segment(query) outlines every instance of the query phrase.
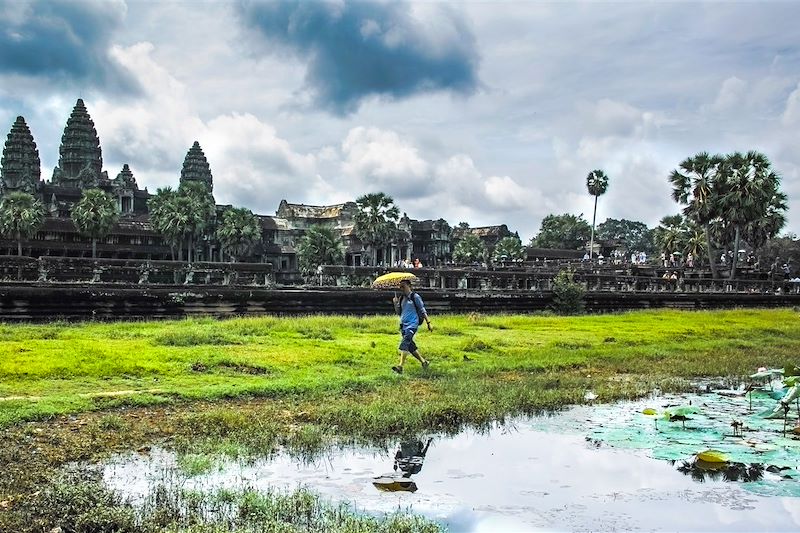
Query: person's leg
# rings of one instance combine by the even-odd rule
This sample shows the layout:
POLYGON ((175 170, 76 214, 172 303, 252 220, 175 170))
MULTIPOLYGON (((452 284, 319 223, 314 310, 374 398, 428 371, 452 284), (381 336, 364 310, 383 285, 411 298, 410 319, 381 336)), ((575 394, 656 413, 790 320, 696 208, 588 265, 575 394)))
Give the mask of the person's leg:
POLYGON ((420 354, 419 350, 415 350, 412 354, 422 365, 423 367, 427 368, 428 364, 429 366, 429 361, 428 361, 420 354))

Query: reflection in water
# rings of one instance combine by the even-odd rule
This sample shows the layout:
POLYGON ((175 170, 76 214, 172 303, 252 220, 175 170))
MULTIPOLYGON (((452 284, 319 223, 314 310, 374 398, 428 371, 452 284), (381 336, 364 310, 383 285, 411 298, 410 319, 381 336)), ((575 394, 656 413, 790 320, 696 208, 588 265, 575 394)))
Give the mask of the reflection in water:
POLYGON ((765 469, 763 464, 756 463, 748 464, 735 462, 713 463, 696 459, 692 461, 682 461, 677 470, 682 473, 689 476, 694 480, 698 482, 705 482, 706 480, 736 482, 736 481, 747 482, 760 481, 763 477, 765 469))
POLYGON ((411 477, 412 474, 416 474, 421 471, 425 457, 433 439, 429 438, 424 446, 421 440, 413 440, 401 442, 398 449, 395 454, 393 467, 394 473, 387 474, 374 478, 373 484, 378 490, 388 492, 396 492, 400 491, 415 492, 418 488, 415 481, 411 477), (403 473, 400 475, 396 474, 398 470, 403 473))

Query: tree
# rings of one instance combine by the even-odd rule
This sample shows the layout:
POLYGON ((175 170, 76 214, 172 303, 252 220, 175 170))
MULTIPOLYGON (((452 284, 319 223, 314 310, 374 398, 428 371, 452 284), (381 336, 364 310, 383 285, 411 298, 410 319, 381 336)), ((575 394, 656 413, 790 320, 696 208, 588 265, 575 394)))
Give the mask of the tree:
POLYGON ((536 237, 531 241, 531 246, 542 248, 551 248, 576 250, 585 246, 586 240, 590 240, 591 228, 588 223, 584 220, 582 215, 575 216, 570 214, 557 215, 549 214, 542 221, 540 230, 536 237))
POLYGON ((746 154, 734 153, 726 157, 722 167, 722 175, 723 181, 720 185, 720 211, 723 219, 734 228, 734 252, 731 266, 730 279, 735 278, 742 235, 746 233, 756 225, 761 225, 761 230, 767 229, 777 234, 784 222, 783 214, 787 208, 787 197, 780 189, 780 177, 772 170, 770 160, 763 154, 752 150, 746 154), (767 226, 763 226, 763 220, 771 216, 771 221, 767 226))
POLYGON ((363 195, 356 200, 357 210, 354 216, 355 228, 355 233, 362 242, 367 245, 372 255, 372 263, 376 263, 376 248, 385 245, 391 238, 400 214, 398 207, 394 203, 393 197, 380 192, 363 195))
POLYGON ((680 214, 663 217, 654 231, 654 236, 657 247, 668 256, 675 252, 683 253, 688 241, 689 233, 684 217, 680 214))
POLYGON ((495 262, 508 261, 514 261, 523 260, 525 257, 525 252, 520 239, 518 236, 511 236, 501 239, 496 246, 493 255, 493 259, 495 262))
POLYGON ((180 185, 178 193, 181 198, 185 198, 188 202, 189 208, 184 229, 184 236, 187 243, 187 261, 192 262, 195 258, 195 240, 204 236, 213 227, 216 207, 214 199, 205 183, 197 181, 186 181, 180 185))
POLYGON ((673 188, 671 197, 678 203, 685 206, 683 211, 686 216, 703 229, 706 242, 705 247, 708 257, 713 278, 718 277, 712 243, 711 230, 712 223, 720 216, 720 201, 719 192, 721 183, 720 172, 725 157, 719 155, 711 156, 706 152, 702 152, 686 159, 670 175, 669 180, 673 188))
POLYGON ((595 224, 596 218, 597 201, 599 196, 605 194, 608 188, 608 176, 601 170, 597 169, 590 172, 587 176, 586 182, 588 193, 594 197, 594 208, 590 242, 590 248, 589 252, 591 258, 593 255, 593 251, 595 224))
POLYGON ((103 238, 110 233, 119 218, 118 206, 115 199, 100 189, 89 189, 84 191, 81 198, 72 209, 71 216, 76 227, 80 233, 91 238, 92 242, 92 257, 96 259, 96 248, 97 240, 103 238))
POLYGON ((299 262, 301 270, 305 273, 314 272, 318 266, 340 264, 344 262, 344 251, 340 236, 332 227, 320 225, 312 225, 306 232, 300 240, 298 247, 299 262))
POLYGON ((248 255, 261 238, 262 230, 258 217, 247 208, 231 208, 224 211, 221 222, 216 232, 217 237, 224 251, 231 256, 232 261, 236 262, 240 257, 248 255))
MULTIPOLYGON (((176 208, 175 203, 179 193, 170 187, 158 188, 155 194, 148 199, 148 208, 150 221, 155 230, 162 235, 171 248, 172 254, 172 259, 175 260, 175 248, 180 245, 182 238, 182 230, 179 231, 177 226, 172 223, 172 220, 175 215, 176 208)), ((180 257, 182 260, 182 254, 179 250, 180 257)))
POLYGON ((23 238, 30 239, 37 233, 44 223, 44 210, 42 204, 30 194, 16 191, 5 194, 0 203, 0 234, 9 239, 15 239, 17 243, 18 255, 22 256, 22 247, 21 242, 23 238))
POLYGON ((649 229, 643 222, 633 221, 622 219, 619 220, 610 218, 597 225, 596 232, 596 236, 602 240, 616 240, 624 243, 625 249, 629 252, 652 252, 654 248, 653 235, 653 230, 649 229))
POLYGON ((487 255, 487 249, 485 244, 478 236, 471 234, 466 234, 456 245, 453 252, 453 258, 456 263, 461 264, 465 264, 484 261, 487 255))

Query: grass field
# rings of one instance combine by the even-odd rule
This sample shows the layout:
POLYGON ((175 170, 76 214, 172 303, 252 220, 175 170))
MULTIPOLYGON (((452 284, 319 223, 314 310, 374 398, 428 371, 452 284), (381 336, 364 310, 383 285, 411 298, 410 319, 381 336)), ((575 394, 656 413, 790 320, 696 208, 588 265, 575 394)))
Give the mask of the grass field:
MULTIPOLYGON (((478 426, 509 417, 583 402, 586 391, 594 391, 598 402, 640 396, 660 387, 663 391, 689 389, 691 379, 702 377, 742 379, 760 366, 779 366, 800 361, 800 316, 795 309, 698 312, 658 311, 581 317, 483 315, 434 316, 434 333, 420 332, 417 342, 432 364, 426 372, 412 359, 401 377, 392 372, 399 336, 395 317, 341 317, 210 319, 163 322, 26 325, 0 325, 0 525, 0 530, 46 531, 48 502, 61 492, 75 498, 75 520, 129 520, 132 510, 102 493, 87 507, 83 494, 98 494, 90 482, 62 482, 60 466, 73 461, 93 461, 115 451, 135 449, 157 443, 175 448, 181 456, 181 468, 190 475, 210 468, 216 455, 265 455, 281 447, 295 454, 313 454, 336 440, 380 441, 423 432, 454 431, 466 424, 478 426)), ((422 527, 414 517, 397 517, 397 521, 352 528, 359 531, 402 530, 397 524, 411 524, 409 531, 422 527)), ((361 519, 314 503, 312 516, 337 516, 340 524, 361 519)), ((157 530, 182 530, 184 522, 139 517, 157 530)), ((267 507, 305 497, 290 495, 262 503, 267 507)), ((234 531, 209 524, 195 531, 234 531)), ((325 526, 348 532, 350 526, 325 526)), ((142 525, 129 531, 151 531, 142 525)), ((164 516, 161 507, 152 516, 164 516)))
POLYGON ((433 333, 420 332, 418 342, 433 364, 426 373, 411 359, 405 376, 394 376, 389 367, 396 362, 397 329, 395 317, 339 317, 207 319, 168 322, 63 324, 35 326, 0 325, 0 426, 60 414, 94 410, 123 405, 149 405, 172 402, 239 397, 339 397, 361 393, 386 393, 389 397, 414 389, 420 398, 470 390, 491 396, 497 386, 560 379, 559 387, 545 386, 519 401, 518 408, 544 408, 579 401, 585 388, 595 389, 603 400, 632 394, 619 375, 635 376, 649 384, 664 379, 703 376, 741 376, 762 365, 778 365, 797 360, 800 344, 798 314, 792 310, 697 312, 663 311, 569 318, 550 316, 435 316, 433 333))

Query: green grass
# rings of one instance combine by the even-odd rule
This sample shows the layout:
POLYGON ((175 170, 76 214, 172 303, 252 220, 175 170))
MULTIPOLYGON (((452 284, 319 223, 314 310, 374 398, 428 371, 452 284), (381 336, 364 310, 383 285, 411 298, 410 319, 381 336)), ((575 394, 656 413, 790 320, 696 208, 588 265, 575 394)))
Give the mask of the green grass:
POLYGON ((700 312, 659 311, 573 317, 496 315, 435 316, 435 332, 420 332, 417 343, 433 364, 427 372, 411 359, 403 376, 391 372, 399 339, 395 317, 326 316, 298 318, 199 319, 169 322, 0 325, 0 502, 1 531, 44 531, 54 523, 48 513, 54 510, 76 531, 435 531, 437 526, 414 516, 367 517, 320 502, 313 494, 219 494, 219 498, 168 490, 154 494, 159 503, 141 515, 93 482, 60 483, 64 465, 96 460, 114 451, 145 449, 154 443, 176 449, 183 474, 198 475, 215 469, 221 456, 268 456, 280 448, 305 458, 343 440, 374 443, 427 432, 452 432, 466 425, 481 426, 513 416, 560 409, 581 402, 590 388, 601 402, 641 396, 658 387, 665 391, 683 390, 697 377, 742 378, 760 366, 782 366, 800 361, 800 315, 789 309, 700 312), (227 508, 232 518, 222 524, 204 510, 227 508), (175 510, 200 510, 191 516, 175 510))
MULTIPOLYGON (((395 317, 365 317, 327 316, 295 318, 198 319, 168 322, 1 325, 0 333, 0 428, 23 421, 128 405, 144 406, 240 397, 293 398, 348 398, 353 395, 371 394, 370 403, 362 405, 358 416, 384 418, 376 409, 391 409, 394 402, 414 398, 447 403, 461 394, 464 402, 478 402, 472 409, 488 409, 471 389, 500 402, 504 409, 514 407, 546 408, 574 401, 586 386, 598 389, 608 398, 629 396, 612 377, 618 374, 640 375, 652 379, 745 375, 760 365, 781 365, 799 360, 800 334, 797 312, 789 310, 742 310, 713 312, 658 311, 583 317, 476 315, 434 317, 435 333, 421 332, 417 341, 433 365, 427 374, 412 359, 404 376, 394 376, 388 368, 396 362, 397 331, 395 317), (553 374, 574 380, 575 391, 565 387, 528 391, 515 390, 515 382, 544 387, 553 374)), ((336 406, 319 408, 326 421, 336 406)), ((419 409, 423 416, 429 404, 419 409)))

